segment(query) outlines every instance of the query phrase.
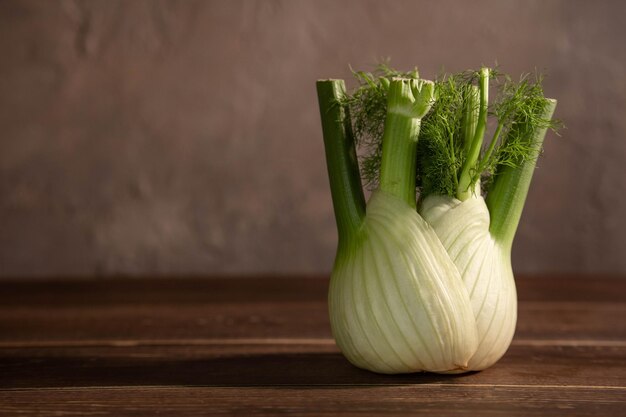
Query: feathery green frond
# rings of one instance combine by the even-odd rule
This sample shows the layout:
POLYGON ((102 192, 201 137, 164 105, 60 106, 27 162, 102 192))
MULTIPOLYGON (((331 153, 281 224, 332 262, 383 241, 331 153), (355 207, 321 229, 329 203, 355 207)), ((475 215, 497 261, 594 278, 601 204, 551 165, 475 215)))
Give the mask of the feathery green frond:
MULTIPOLYGON (((456 74, 440 76, 435 84, 435 94, 437 99, 429 113, 423 118, 418 144, 417 189, 424 197, 432 194, 454 196, 459 192, 459 178, 465 175, 464 181, 469 180, 471 189, 479 181, 487 182, 498 166, 517 166, 537 154, 527 140, 534 130, 544 127, 556 129, 560 122, 540 119, 541 109, 547 102, 543 94, 540 77, 523 76, 518 83, 496 69, 488 69, 488 75, 493 93, 487 112, 495 127, 490 140, 483 144, 475 162, 467 161, 478 123, 480 70, 468 70, 456 74), (465 163, 471 163, 466 174, 462 173, 465 163)), ((352 94, 345 97, 343 104, 350 108, 355 139, 360 151, 361 174, 366 185, 371 189, 377 186, 379 178, 385 117, 387 112, 387 94, 390 81, 398 77, 415 79, 419 77, 417 69, 406 72, 395 70, 385 63, 378 66, 374 72, 352 71, 359 85, 352 94)))

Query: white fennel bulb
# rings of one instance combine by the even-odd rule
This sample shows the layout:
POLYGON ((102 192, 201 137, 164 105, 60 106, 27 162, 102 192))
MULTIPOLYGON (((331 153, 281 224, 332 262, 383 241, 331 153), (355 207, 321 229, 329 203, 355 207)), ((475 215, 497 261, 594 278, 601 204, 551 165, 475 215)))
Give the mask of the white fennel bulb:
POLYGON ((502 357, 509 347, 515 331, 517 316, 517 300, 515 283, 511 265, 510 250, 491 235, 489 211, 482 196, 474 195, 464 201, 445 196, 430 196, 425 199, 420 210, 423 217, 433 228, 460 273, 469 295, 478 333, 478 347, 468 363, 468 370, 482 370, 492 365, 502 357))
POLYGON ((455 267, 434 232, 412 207, 397 197, 379 190, 374 192, 367 205, 367 212, 359 236, 339 250, 332 275, 329 296, 329 308, 333 334, 343 354, 356 366, 380 373, 403 373, 421 371, 441 372, 466 370, 477 345, 476 327, 467 292, 455 267))
POLYGON ((329 308, 332 331, 341 352, 356 366, 380 373, 404 373, 420 371, 455 373, 488 368, 502 357, 511 343, 517 321, 517 297, 510 256, 512 245, 546 129, 558 125, 551 120, 557 101, 545 98, 539 81, 523 77, 518 83, 504 76, 495 83, 500 93, 489 103, 490 76, 499 74, 487 68, 444 77, 436 83, 420 80, 416 71, 402 73, 383 66, 379 75, 355 72, 361 86, 349 97, 341 80, 317 81, 328 172, 339 240, 329 291, 329 308), (354 138, 363 148, 363 176, 376 187, 367 205, 364 200, 354 138), (488 145, 483 145, 490 115, 495 117, 493 135, 488 145), (419 213, 415 200, 420 193, 419 213), (480 195, 484 184, 486 197, 480 195))

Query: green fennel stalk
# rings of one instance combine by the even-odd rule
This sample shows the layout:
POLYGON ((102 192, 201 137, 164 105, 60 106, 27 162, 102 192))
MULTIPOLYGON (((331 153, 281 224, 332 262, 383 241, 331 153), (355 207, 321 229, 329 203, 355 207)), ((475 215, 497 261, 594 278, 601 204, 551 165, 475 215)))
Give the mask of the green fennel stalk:
MULTIPOLYGON (((489 78, 490 72, 488 68, 481 68, 479 78, 479 101, 478 114, 476 119, 473 118, 475 111, 470 107, 474 105, 472 96, 467 97, 469 102, 464 107, 468 114, 463 121, 467 124, 463 126, 465 134, 464 140, 471 140, 463 147, 466 151, 465 160, 459 176, 457 192, 456 195, 459 200, 464 201, 474 192, 474 186, 480 174, 477 170, 477 163, 479 158, 487 123, 487 116, 489 89, 489 78), (473 131, 473 135, 469 134, 473 131)), ((467 91, 473 92, 474 90, 472 85, 467 91)))
MULTIPOLYGON (((486 202, 491 216, 490 231, 492 235, 509 248, 511 247, 521 216, 537 161, 549 124, 545 123, 536 127, 534 131, 527 133, 530 135, 529 142, 533 152, 527 159, 511 165, 500 165, 494 175, 495 179, 489 188, 487 195, 486 202)), ((543 108, 539 111, 538 116, 540 120, 547 121, 551 120, 556 106, 556 100, 548 99, 543 108)))
POLYGON ((317 87, 325 148, 329 179, 340 243, 357 233, 365 215, 365 202, 359 172, 354 140, 349 112, 349 108, 340 104, 346 94, 344 80, 326 80, 317 82, 317 87))

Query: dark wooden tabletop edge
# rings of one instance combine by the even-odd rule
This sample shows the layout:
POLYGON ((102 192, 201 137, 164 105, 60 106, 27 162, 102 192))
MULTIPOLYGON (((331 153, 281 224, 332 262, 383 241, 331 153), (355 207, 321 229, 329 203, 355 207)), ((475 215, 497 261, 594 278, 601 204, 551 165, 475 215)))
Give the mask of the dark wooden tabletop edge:
MULTIPOLYGON (((135 275, 131 274, 91 275, 4 275, 0 274, 0 285, 7 284, 62 282, 77 283, 106 281, 107 282, 139 282, 147 280, 156 282, 173 281, 239 280, 264 280, 268 279, 281 280, 301 279, 306 280, 328 280, 331 273, 323 274, 291 273, 271 273, 230 274, 221 273, 217 274, 149 274, 135 275)), ((626 274, 608 273, 581 273, 577 272, 567 273, 515 273, 515 280, 569 279, 578 280, 626 280, 626 274)))

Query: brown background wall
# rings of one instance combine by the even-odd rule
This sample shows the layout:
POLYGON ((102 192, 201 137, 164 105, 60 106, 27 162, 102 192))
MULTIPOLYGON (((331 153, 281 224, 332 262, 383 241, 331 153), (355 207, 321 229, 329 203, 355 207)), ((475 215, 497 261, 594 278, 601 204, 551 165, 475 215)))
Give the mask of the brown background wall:
POLYGON ((101 1, 1 1, 0 11, 0 276, 234 273, 324 273, 330 270, 336 238, 326 175, 314 84, 316 78, 349 77, 348 64, 363 69, 389 56, 402 69, 418 65, 423 76, 432 77, 443 67, 450 72, 497 62, 514 75, 537 68, 549 73, 545 85, 548 95, 559 98, 558 116, 568 125, 561 138, 550 136, 534 181, 514 250, 514 266, 518 272, 626 273, 626 47, 626 1, 377 1, 101 1))

